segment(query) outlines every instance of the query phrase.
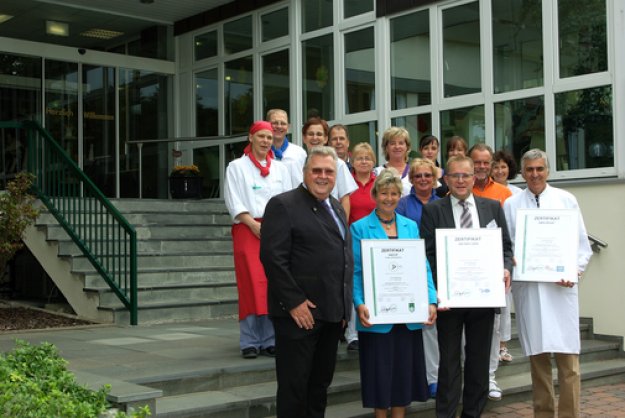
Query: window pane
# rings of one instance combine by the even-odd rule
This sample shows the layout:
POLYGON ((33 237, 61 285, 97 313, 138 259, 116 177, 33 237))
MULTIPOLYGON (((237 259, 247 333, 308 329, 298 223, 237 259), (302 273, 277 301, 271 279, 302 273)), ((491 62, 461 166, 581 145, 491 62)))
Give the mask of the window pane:
POLYGON ((375 64, 374 41, 374 29, 371 27, 366 29, 350 33, 345 35, 345 69, 346 91, 346 107, 345 111, 347 114, 371 110, 375 109, 375 64))
POLYGON ((204 72, 196 74, 196 136, 218 136, 218 122, 219 118, 218 103, 218 69, 212 69, 204 72))
POLYGON ((429 21, 429 12, 427 10, 396 18, 391 20, 391 88, 392 110, 431 104, 430 46, 429 21))
POLYGON ((49 60, 45 60, 45 123, 46 129, 72 159, 78 162, 78 93, 78 64, 49 60))
POLYGON ((289 20, 288 7, 274 12, 266 14, 261 17, 262 40, 263 42, 289 35, 289 20))
POLYGON ((428 114, 414 115, 390 119, 393 126, 403 127, 409 131, 412 151, 409 155, 410 158, 420 158, 418 151, 420 141, 423 136, 432 135, 432 130, 431 113, 426 113, 428 114))
POLYGON ((5 54, 0 54, 0 62, 4 63, 0 67, 0 121, 14 121, 37 120, 41 123, 41 87, 42 65, 41 57, 27 57, 5 54))
POLYGON ((225 135, 232 135, 240 133, 248 133, 253 122, 253 58, 251 56, 225 63, 225 104, 226 118, 225 135))
POLYGON ((195 37, 195 60, 199 60, 211 57, 216 56, 218 52, 217 43, 217 31, 212 31, 195 37))
POLYGON ((224 145, 225 155, 225 165, 226 167, 234 160, 241 157, 243 154, 245 149, 250 141, 246 140, 238 142, 226 144, 224 145))
POLYGON ((290 80, 289 57, 289 50, 282 51, 267 55, 263 57, 263 117, 269 109, 282 109, 289 113, 290 105, 290 80))
POLYGON ((367 122, 359 124, 349 125, 348 124, 347 129, 349 134, 350 142, 349 151, 353 150, 354 146, 360 143, 366 142, 370 144, 374 150, 374 152, 377 151, 377 140, 378 136, 377 127, 377 122, 367 122))
POLYGON ((373 0, 344 0, 344 18, 346 19, 350 17, 369 12, 374 10, 373 0))
POLYGON ((512 100, 494 104, 495 116, 495 149, 507 149, 515 158, 518 167, 520 167, 520 159, 525 152, 533 148, 538 148, 542 150, 546 150, 545 135, 545 124, 544 103, 543 96, 536 96, 523 99, 512 100))
POLYGON ((557 170, 567 170, 614 166, 614 141, 612 107, 612 86, 601 87, 556 94, 556 142, 557 170))
POLYGON ((219 198, 220 190, 220 184, 221 178, 220 174, 219 151, 219 146, 208 146, 210 147, 197 148, 193 150, 193 164, 197 166, 203 179, 202 184, 202 197, 205 199, 219 198))
POLYGON ((479 2, 474 2, 468 4, 444 10, 443 15, 443 57, 444 95, 446 97, 481 92, 480 39, 479 2))
POLYGON ((558 0, 558 9, 560 52, 560 77, 563 78, 599 72, 607 71, 608 64, 607 59, 606 10, 605 0, 558 0))
MULTIPOLYGON (((477 106, 457 109, 441 112, 441 131, 442 143, 440 149, 445 150, 448 140, 454 136, 462 136, 468 144, 469 148, 477 143, 486 143, 485 132, 485 116, 483 104, 477 106)), ((446 155, 442 155, 443 167, 447 160, 446 155)))
POLYGON ((318 116, 326 120, 330 120, 334 119, 334 91, 333 87, 334 75, 333 50, 333 35, 329 34, 322 37, 316 38, 303 42, 302 55, 303 63, 302 67, 303 73, 303 95, 304 99, 303 116, 303 120, 307 120, 309 117, 318 116))
POLYGON ((542 10, 542 0, 517 2, 506 0, 494 0, 492 4, 493 30, 493 44, 494 92, 498 93, 535 87, 543 86, 543 63, 542 10))
POLYGON ((243 18, 224 24, 223 28, 224 38, 224 54, 229 55, 252 48, 253 44, 252 39, 252 16, 248 16, 243 18))
POLYGON ((333 0, 325 0, 321 1, 317 0, 302 0, 302 25, 304 33, 333 25, 333 0))

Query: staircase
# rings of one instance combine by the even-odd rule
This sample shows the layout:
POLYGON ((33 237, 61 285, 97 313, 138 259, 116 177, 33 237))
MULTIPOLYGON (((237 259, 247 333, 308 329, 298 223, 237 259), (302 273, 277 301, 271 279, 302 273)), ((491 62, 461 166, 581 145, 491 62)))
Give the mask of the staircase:
MULTIPOLYGON (((275 396, 277 386, 275 380, 275 364, 270 358, 262 357, 242 365, 215 365, 214 369, 201 371, 185 376, 179 374, 146 379, 137 379, 134 383, 162 390, 164 397, 156 399, 156 418, 243 417, 274 417, 276 409, 275 396)), ((625 359, 621 358, 620 343, 594 339, 591 320, 585 320, 579 325, 582 339, 581 371, 583 388, 625 381, 625 359)), ((346 351, 346 344, 340 344, 335 375, 329 391, 329 405, 325 416, 329 418, 374 417, 373 410, 361 408, 358 354, 346 351)), ((501 363, 497 375, 497 380, 503 391, 502 402, 487 401, 486 409, 498 407, 508 404, 532 399, 529 358, 522 356, 515 325, 513 320, 512 340, 507 344, 515 358, 511 363, 501 363)), ((424 403, 414 403, 407 408, 407 417, 434 417, 435 400, 431 399, 424 403)))
MULTIPOLYGON (((232 223, 222 200, 206 200, 202 201, 182 200, 112 199, 112 203, 137 231, 138 319, 141 324, 221 318, 238 314, 238 298, 234 268, 232 242, 230 231, 232 223)), ((83 299, 76 304, 67 298, 79 315, 94 317, 93 312, 101 321, 128 324, 130 320, 129 312, 49 212, 43 211, 35 227, 47 239, 49 251, 53 251, 66 263, 71 274, 57 274, 57 278, 47 271, 65 295, 63 281, 71 281, 82 288, 83 299), (90 303, 89 309, 79 307, 90 303)))

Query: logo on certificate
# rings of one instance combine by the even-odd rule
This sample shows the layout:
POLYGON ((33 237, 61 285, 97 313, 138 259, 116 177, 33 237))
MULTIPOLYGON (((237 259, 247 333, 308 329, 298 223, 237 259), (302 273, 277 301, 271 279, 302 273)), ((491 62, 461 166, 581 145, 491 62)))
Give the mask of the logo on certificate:
POLYGON ((409 311, 410 313, 414 313, 415 309, 415 304, 413 303, 409 303, 409 311))
POLYGON ((391 272, 396 272, 399 268, 400 267, 399 264, 395 263, 396 262, 391 262, 388 267, 391 272))
POLYGON ((557 272, 564 272, 564 266, 557 266, 557 272))

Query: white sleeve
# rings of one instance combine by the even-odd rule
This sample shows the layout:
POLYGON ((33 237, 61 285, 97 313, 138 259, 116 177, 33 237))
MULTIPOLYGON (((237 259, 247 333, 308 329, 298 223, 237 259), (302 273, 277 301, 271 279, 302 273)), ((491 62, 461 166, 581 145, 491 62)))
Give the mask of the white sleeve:
POLYGON ((240 222, 234 218, 240 214, 246 212, 250 212, 248 208, 245 207, 242 186, 243 188, 244 179, 237 168, 238 168, 234 162, 229 164, 226 171, 224 189, 224 197, 226 206, 231 217, 236 224, 240 222))
POLYGON ((358 187, 345 162, 339 159, 338 161, 337 170, 336 182, 335 186, 336 194, 332 194, 339 200, 345 196, 352 193, 358 189, 358 187))

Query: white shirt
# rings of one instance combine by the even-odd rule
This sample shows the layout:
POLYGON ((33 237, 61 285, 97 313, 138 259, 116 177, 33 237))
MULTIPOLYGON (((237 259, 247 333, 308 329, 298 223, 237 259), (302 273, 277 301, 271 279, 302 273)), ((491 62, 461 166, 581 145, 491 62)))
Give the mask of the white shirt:
MULTIPOLYGON (((512 280, 513 297, 515 302, 517 327, 522 349, 526 356, 544 353, 557 353, 580 354, 581 346, 579 330, 578 284, 571 288, 566 288, 553 283, 521 282, 512 280)), ((528 188, 523 191, 507 199, 504 204, 504 211, 514 250, 516 227, 516 210, 520 208, 537 208, 535 196, 528 188)), ((539 196, 541 209, 580 209, 577 201, 573 195, 566 191, 548 185, 539 196)), ((580 211, 578 225, 579 248, 578 253, 578 269, 584 271, 592 254, 581 212, 580 211)))
MULTIPOLYGON (((286 166, 289 172, 292 180, 294 177, 293 172, 299 172, 300 177, 302 175, 302 171, 307 155, 306 151, 301 147, 290 142, 287 148, 283 153, 282 159, 279 161, 286 166)), ((293 188, 298 187, 301 181, 297 183, 291 181, 293 188)))
POLYGON ((507 186, 510 191, 515 195, 522 192, 525 189, 522 189, 512 184, 508 183, 507 186))
MULTIPOLYGON (((337 161, 337 169, 335 185, 331 193, 331 195, 340 201, 341 198, 356 191, 358 187, 346 164, 343 160, 339 159, 337 161)), ((305 163, 305 159, 300 168, 291 172, 291 181, 293 185, 293 188, 298 187, 303 181, 303 168, 305 163)))
MULTIPOLYGON (((461 219, 463 208, 459 203, 461 201, 450 194, 450 199, 452 206, 452 210, 456 229, 459 229, 461 224, 461 219)), ((476 205, 473 194, 470 194, 468 198, 464 200, 468 203, 469 210, 471 214, 472 220, 472 225, 473 229, 479 229, 480 225, 479 216, 477 210, 476 205)))
POLYGON ((235 224, 240 223, 235 217, 247 211, 254 219, 263 218, 265 206, 272 197, 292 189, 290 177, 288 170, 280 161, 272 160, 270 168, 270 174, 266 177, 262 177, 259 170, 253 163, 248 156, 244 155, 229 164, 226 171, 224 191, 226 206, 235 224))

